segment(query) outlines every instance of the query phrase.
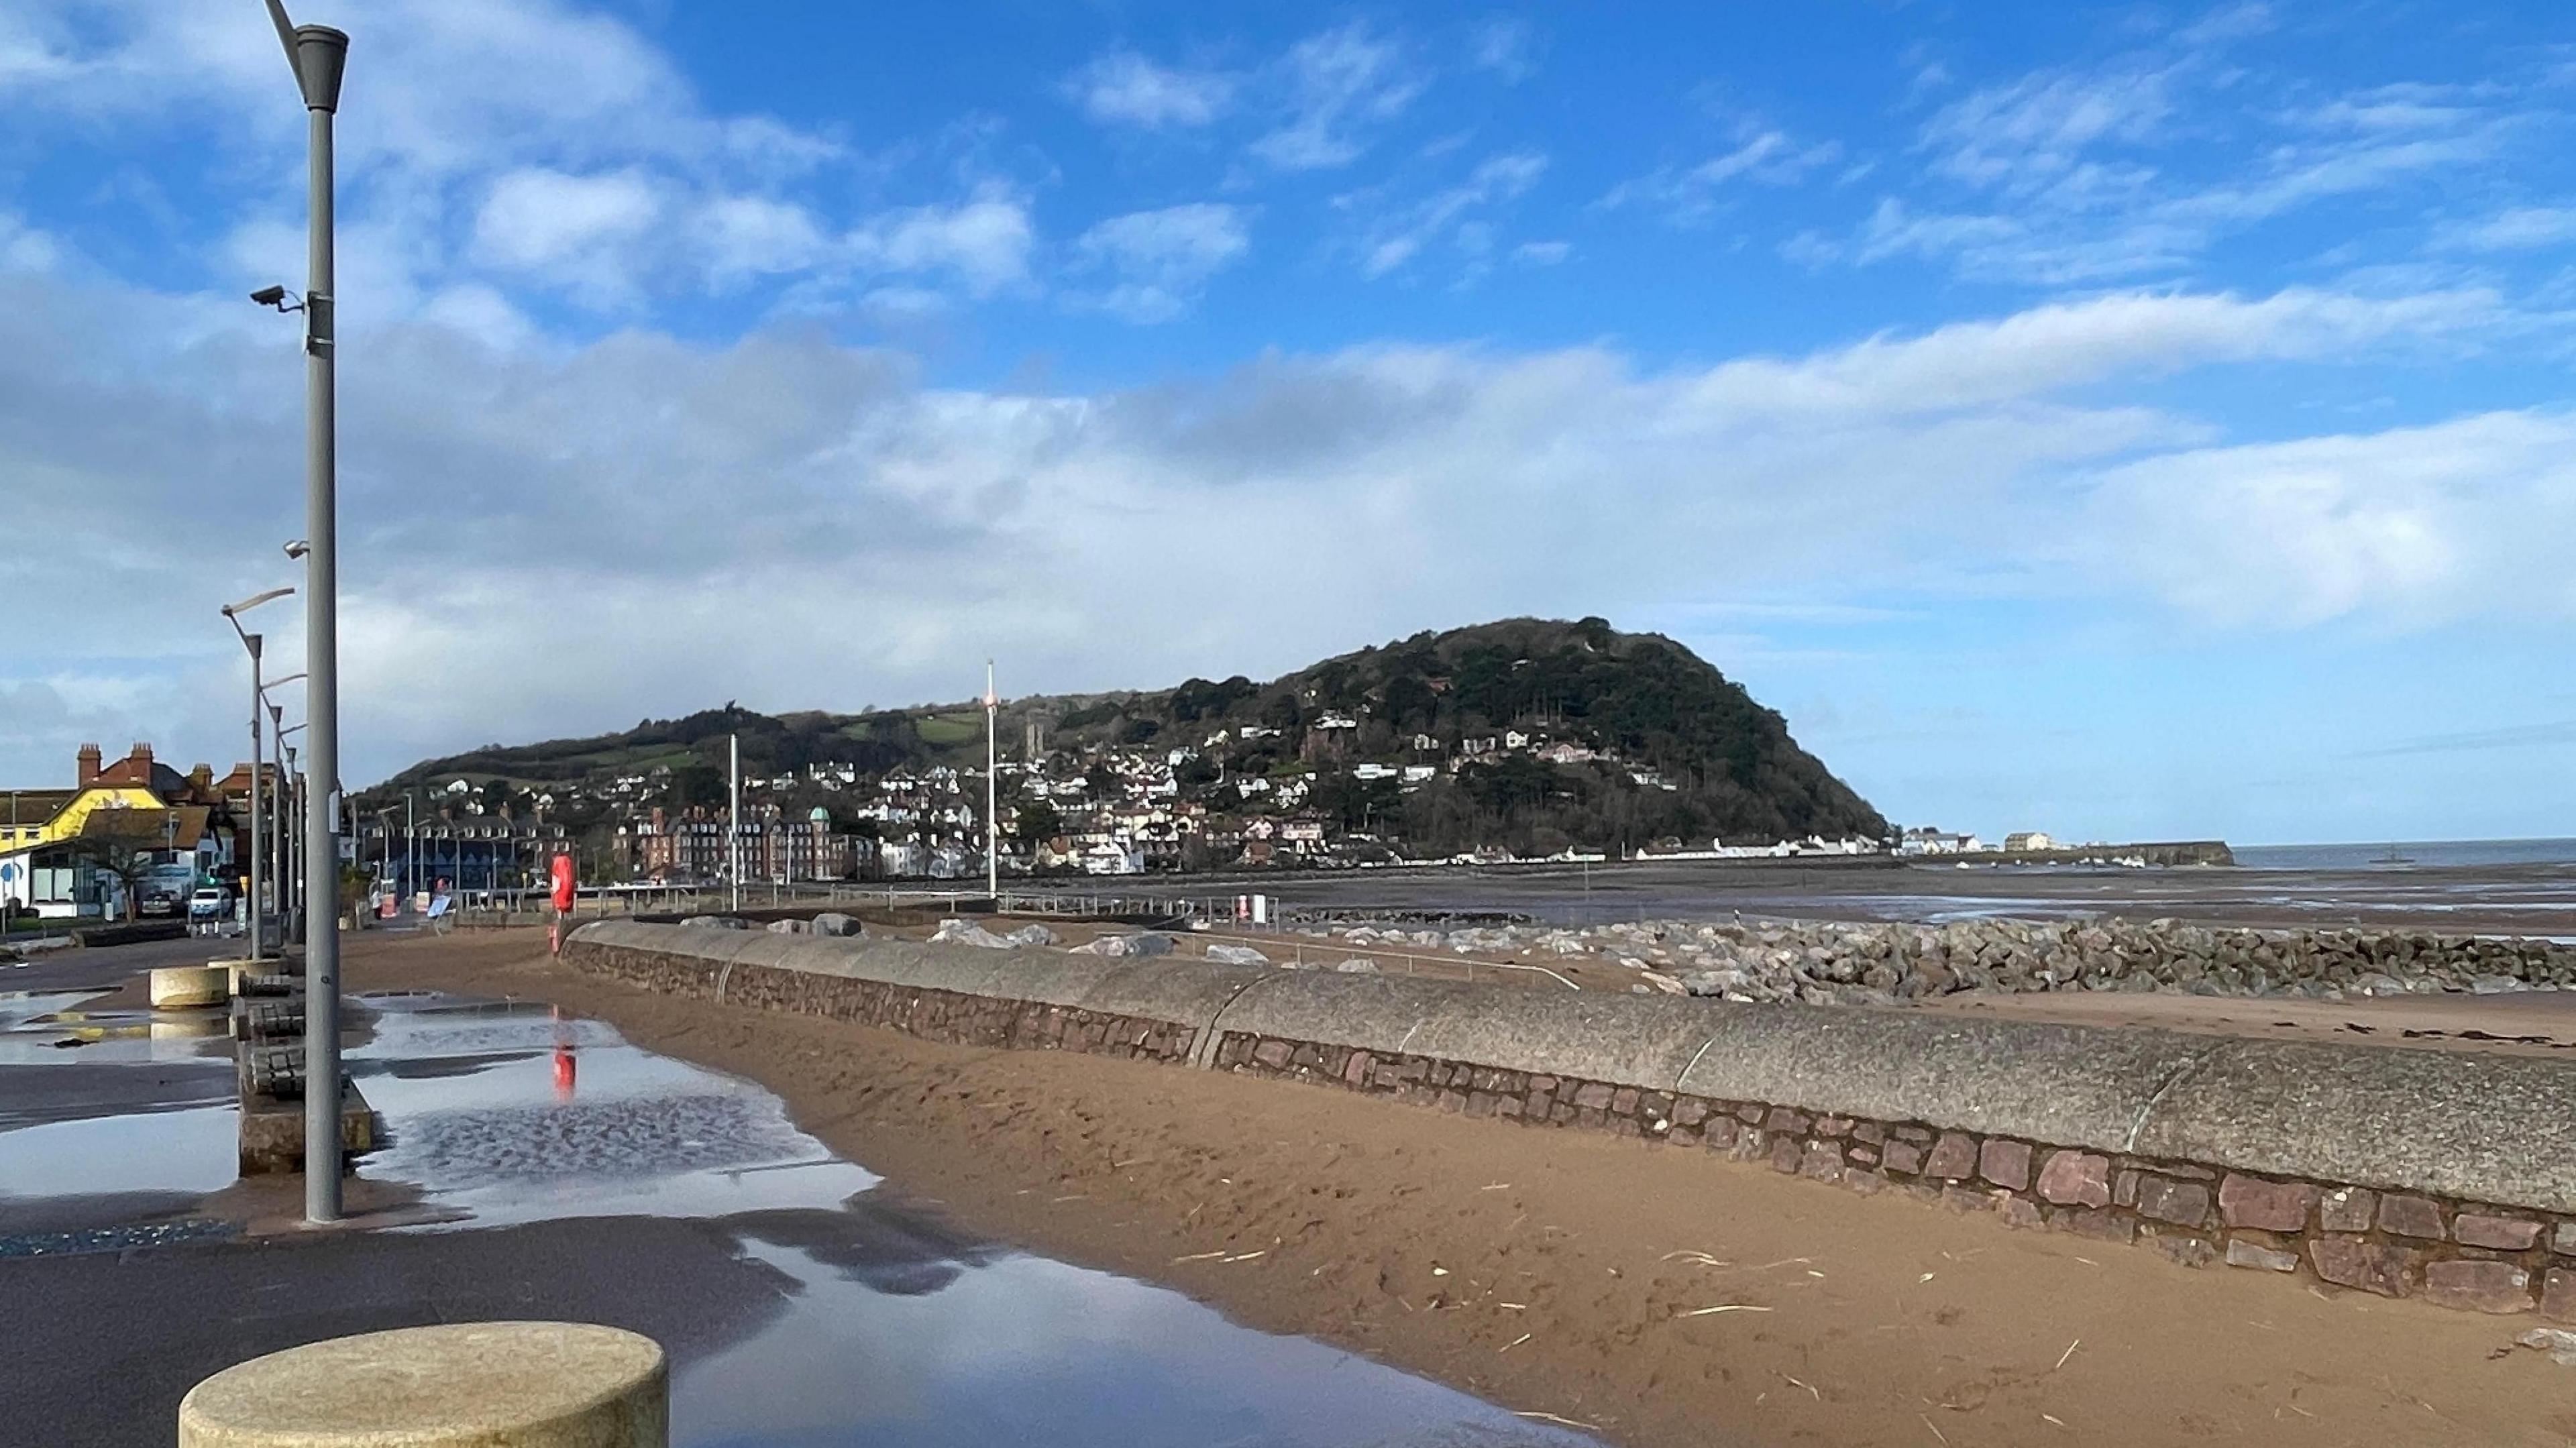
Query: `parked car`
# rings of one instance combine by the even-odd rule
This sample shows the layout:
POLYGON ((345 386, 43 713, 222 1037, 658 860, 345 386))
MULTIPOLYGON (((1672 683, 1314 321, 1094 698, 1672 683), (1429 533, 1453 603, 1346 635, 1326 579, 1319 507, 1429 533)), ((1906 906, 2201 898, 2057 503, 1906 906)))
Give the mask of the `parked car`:
POLYGON ((200 886, 189 898, 188 913, 192 921, 228 918, 233 912, 234 897, 231 889, 218 885, 200 886))
POLYGON ((145 888, 137 902, 138 914, 144 917, 174 916, 178 913, 187 899, 179 890, 163 886, 153 886, 145 888))

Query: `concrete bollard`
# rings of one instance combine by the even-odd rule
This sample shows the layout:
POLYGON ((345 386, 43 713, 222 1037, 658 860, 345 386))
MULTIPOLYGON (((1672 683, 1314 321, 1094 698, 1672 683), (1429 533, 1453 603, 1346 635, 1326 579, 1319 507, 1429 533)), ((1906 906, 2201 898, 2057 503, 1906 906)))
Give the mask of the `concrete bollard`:
POLYGON ((233 985, 228 970, 221 964, 159 968, 151 970, 149 986, 151 1004, 156 1010, 221 1005, 229 999, 233 985))
POLYGON ((178 1448, 576 1448, 668 1448, 668 1377, 664 1353, 649 1337, 602 1325, 544 1322, 491 1322, 407 1328, 322 1341, 237 1364, 198 1383, 179 1405, 178 1448))

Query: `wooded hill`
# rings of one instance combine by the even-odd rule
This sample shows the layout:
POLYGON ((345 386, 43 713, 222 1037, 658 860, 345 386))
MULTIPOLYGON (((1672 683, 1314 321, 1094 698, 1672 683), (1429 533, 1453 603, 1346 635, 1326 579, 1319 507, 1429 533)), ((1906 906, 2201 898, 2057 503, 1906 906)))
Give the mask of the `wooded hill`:
MULTIPOLYGON (((1656 634, 1622 634, 1597 618, 1573 623, 1519 618, 1411 638, 1332 658, 1272 681, 1190 679, 1167 691, 1017 698, 1001 706, 1004 757, 1022 759, 1030 721, 1039 722, 1049 772, 1107 778, 1097 767, 1104 752, 1196 751, 1171 769, 1182 795, 1227 813, 1304 812, 1417 856, 1499 844, 1523 853, 1689 842, 1888 835, 1882 816, 1792 739, 1785 720, 1681 645, 1656 634), (1293 782, 1311 768, 1316 778, 1292 807, 1240 791, 1246 778, 1293 782), (1366 764, 1440 767, 1430 780, 1360 779, 1366 764), (1595 760, 1551 764, 1537 752, 1554 743, 1597 752, 1595 760), (1494 744, 1455 769, 1463 746, 1494 744)), ((722 801, 727 735, 740 734, 745 776, 778 776, 826 763, 852 764, 864 775, 938 763, 981 768, 983 709, 971 703, 845 715, 811 712, 769 716, 730 705, 603 736, 479 750, 421 763, 365 794, 380 799, 463 777, 499 799, 552 790, 561 816, 578 825, 613 779, 668 769, 651 802, 681 805, 722 801)))

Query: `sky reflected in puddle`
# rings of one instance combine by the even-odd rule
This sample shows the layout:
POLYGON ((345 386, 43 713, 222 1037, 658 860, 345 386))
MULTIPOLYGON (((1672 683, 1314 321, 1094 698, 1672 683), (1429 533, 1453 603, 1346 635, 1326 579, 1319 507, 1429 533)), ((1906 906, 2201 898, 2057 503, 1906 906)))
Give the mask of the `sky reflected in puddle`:
POLYGON ((0 1130, 0 1206, 12 1200, 105 1196, 129 1193, 209 1194, 233 1183, 238 1171, 237 1111, 227 1104, 90 1117, 0 1130))
POLYGON ((1254 1333, 1170 1291, 1024 1254, 1007 1254, 962 1272, 933 1292, 902 1296, 853 1280, 805 1251, 751 1238, 745 1251, 796 1281, 796 1296, 781 1318, 746 1342, 681 1369, 674 1381, 674 1442, 766 1448, 878 1445, 888 1448, 968 1448, 1025 1441, 1057 1448, 1205 1448, 1209 1445, 1332 1448, 1384 1445, 1573 1444, 1583 1438, 1537 1428, 1490 1404, 1309 1340, 1254 1333))
POLYGON ((757 1086, 630 1046, 601 1022, 556 1023, 541 1009, 475 1007, 418 997, 376 1000, 372 1041, 350 1053, 352 1069, 393 1139, 360 1167, 369 1178, 410 1183, 466 1219, 407 1230, 448 1232, 557 1218, 638 1215, 711 1217, 747 1262, 775 1275, 778 1307, 749 1335, 674 1365, 674 1442, 704 1448, 821 1448, 825 1444, 933 1448, 1021 1441, 1124 1447, 1569 1444, 1589 1441, 1320 1343, 1253 1332, 1173 1291, 965 1239, 940 1223, 890 1207, 869 1190, 880 1180, 796 1129, 778 1099, 757 1086))

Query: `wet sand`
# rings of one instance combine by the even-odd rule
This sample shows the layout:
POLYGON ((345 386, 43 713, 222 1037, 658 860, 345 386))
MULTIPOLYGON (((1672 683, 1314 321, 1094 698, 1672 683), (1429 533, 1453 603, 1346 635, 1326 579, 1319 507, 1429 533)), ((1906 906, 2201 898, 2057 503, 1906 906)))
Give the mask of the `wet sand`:
MULTIPOLYGON (((353 942, 350 988, 430 987, 542 999, 609 1020, 636 1043, 756 1080, 783 1096, 799 1125, 969 1231, 1184 1289, 1258 1329, 1312 1335, 1530 1413, 1588 1425, 1614 1443, 2160 1444, 2260 1437, 2268 1443, 2563 1443, 2576 1435, 2576 1373, 2509 1345, 2531 1318, 2492 1319, 2222 1269, 2185 1270, 2142 1250, 2023 1232, 1902 1199, 1866 1198, 1693 1152, 1448 1116, 1318 1089, 1097 1058, 950 1048, 852 1025, 672 1000, 555 968, 531 934, 353 942)), ((2273 1003, 2174 998, 2256 1017, 2273 1003)))

